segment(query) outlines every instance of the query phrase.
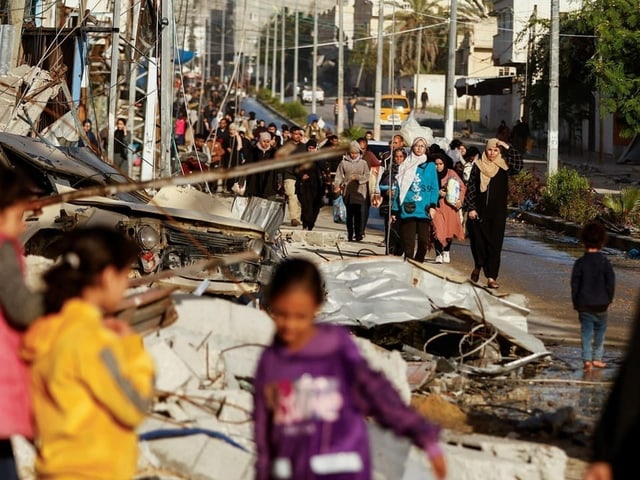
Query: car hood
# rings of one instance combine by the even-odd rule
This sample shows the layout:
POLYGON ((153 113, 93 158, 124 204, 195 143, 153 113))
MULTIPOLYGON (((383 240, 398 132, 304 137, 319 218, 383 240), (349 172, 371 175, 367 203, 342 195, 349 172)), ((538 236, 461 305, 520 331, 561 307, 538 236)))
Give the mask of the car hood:
POLYGON ((129 215, 133 213, 137 213, 155 217, 165 218, 169 218, 190 223, 195 223, 199 226, 214 226, 223 230, 239 232, 245 232, 250 231, 261 236, 265 233, 262 228, 254 224, 237 219, 230 215, 229 217, 218 215, 208 214, 196 211, 157 206, 150 204, 142 204, 112 199, 104 197, 88 197, 90 198, 70 202, 77 205, 93 206, 129 215))

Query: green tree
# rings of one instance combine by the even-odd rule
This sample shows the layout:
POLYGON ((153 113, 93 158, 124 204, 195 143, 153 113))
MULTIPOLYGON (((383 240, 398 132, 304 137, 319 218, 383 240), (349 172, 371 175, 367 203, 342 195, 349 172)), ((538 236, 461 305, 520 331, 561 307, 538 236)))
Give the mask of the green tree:
MULTIPOLYGON (((441 6, 441 2, 437 0, 408 0, 409 8, 405 10, 395 12, 395 25, 391 27, 395 34, 395 66, 401 76, 416 74, 416 60, 418 52, 418 44, 421 43, 421 71, 432 72, 436 66, 442 42, 446 35, 446 25, 442 25, 445 18, 445 13, 441 6), (422 38, 418 39, 421 31, 422 38)), ((387 15, 386 19, 391 19, 393 15, 387 15)))
MULTIPOLYGON (((594 109, 594 95, 595 85, 589 62, 595 51, 594 41, 591 28, 577 13, 561 17, 560 26, 560 89, 559 96, 561 117, 572 125, 588 117, 594 109)), ((533 125, 543 125, 548 116, 549 68, 549 47, 550 41, 548 20, 536 20, 529 27, 537 30, 537 41, 530 46, 531 50, 528 69, 530 84, 527 89, 526 100, 533 125)), ((529 30, 520 33, 528 36, 529 30)))
POLYGON ((605 112, 617 114, 622 126, 622 135, 631 136, 640 131, 640 47, 640 8, 637 0, 593 0, 585 2, 580 15, 584 22, 590 26, 596 35, 595 54, 588 63, 594 75, 597 89, 601 96, 601 104, 605 112))

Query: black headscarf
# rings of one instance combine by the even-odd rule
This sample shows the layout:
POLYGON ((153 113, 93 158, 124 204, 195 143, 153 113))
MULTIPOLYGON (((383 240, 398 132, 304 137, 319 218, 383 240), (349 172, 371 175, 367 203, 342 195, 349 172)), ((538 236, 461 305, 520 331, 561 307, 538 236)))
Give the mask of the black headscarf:
POLYGON ((438 176, 438 180, 441 181, 446 175, 449 169, 453 167, 453 160, 447 155, 441 151, 434 154, 430 155, 430 161, 435 162, 436 158, 442 160, 444 164, 443 170, 437 172, 438 176))

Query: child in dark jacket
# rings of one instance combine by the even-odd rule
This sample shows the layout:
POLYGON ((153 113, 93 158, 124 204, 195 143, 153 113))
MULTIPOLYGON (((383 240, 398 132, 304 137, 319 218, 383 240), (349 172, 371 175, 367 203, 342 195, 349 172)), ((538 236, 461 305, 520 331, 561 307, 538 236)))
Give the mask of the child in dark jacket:
POLYGON ((410 439, 427 453, 437 478, 444 479, 446 472, 446 464, 438 442, 439 429, 422 418, 404 403, 386 378, 371 369, 345 330, 337 326, 315 323, 315 317, 324 299, 321 276, 315 266, 305 260, 293 259, 281 263, 274 275, 266 296, 266 305, 276 327, 276 336, 272 345, 266 349, 260 360, 255 379, 255 438, 258 454, 255 477, 259 480, 316 478, 323 474, 344 480, 369 480, 373 477, 365 417, 372 416, 382 425, 410 439))
POLYGON ((33 437, 33 426, 31 416, 31 404, 28 386, 29 380, 27 366, 19 359, 19 349, 24 330, 43 312, 43 303, 41 295, 31 292, 23 280, 22 252, 18 237, 24 232, 23 216, 28 209, 28 201, 36 193, 29 180, 15 170, 2 167, 0 171, 0 263, 2 274, 0 278, 0 363, 1 367, 0 372, 0 479, 7 480, 18 479, 10 438, 14 435, 21 435, 29 438, 33 437))
POLYGON ((613 299, 615 287, 615 276, 612 266, 601 250, 606 241, 606 233, 601 224, 594 222, 585 225, 580 237, 585 249, 585 254, 575 262, 572 272, 571 281, 572 300, 573 306, 578 312, 581 325, 582 343, 582 353, 585 371, 594 368, 605 368, 606 364, 602 361, 605 332, 607 327, 607 310, 613 299))

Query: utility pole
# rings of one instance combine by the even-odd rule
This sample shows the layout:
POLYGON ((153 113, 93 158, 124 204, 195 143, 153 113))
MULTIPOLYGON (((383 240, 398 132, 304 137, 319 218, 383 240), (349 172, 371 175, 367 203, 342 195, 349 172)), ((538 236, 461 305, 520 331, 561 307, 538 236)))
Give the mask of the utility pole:
POLYGON ((551 175, 557 172, 558 168, 558 135, 559 113, 559 0, 551 0, 550 59, 549 105, 548 108, 548 126, 549 124, 547 152, 548 174, 551 175))
POLYGON ((267 24, 266 29, 266 39, 265 48, 264 71, 264 88, 266 89, 267 87, 269 75, 268 76, 269 54, 270 26, 271 25, 267 24))
POLYGON ((415 91, 414 105, 413 103, 412 107, 413 110, 417 110, 416 107, 420 94, 419 85, 421 68, 422 48, 422 37, 423 31, 421 27, 418 33, 416 64, 415 91))
POLYGON ((318 48, 318 11, 317 4, 318 0, 314 0, 314 10, 313 43, 313 50, 312 59, 313 63, 312 74, 312 94, 311 98, 312 102, 311 107, 311 112, 316 115, 317 111, 317 103, 316 99, 317 79, 317 70, 318 48))
POLYGON ((338 135, 342 134, 344 127, 344 0, 338 0, 339 27, 338 48, 338 103, 339 107, 338 118, 337 133, 338 135))
POLYGON ((383 47, 384 38, 383 33, 384 7, 384 0, 379 0, 378 24, 377 39, 377 59, 375 79, 374 112, 374 129, 373 134, 375 139, 379 140, 381 136, 380 114, 381 110, 382 80, 383 47))
POLYGON ((455 115, 455 55, 457 35, 457 0, 450 0, 450 11, 448 44, 448 60, 446 80, 445 103, 445 122, 444 137, 450 141, 453 139, 455 115))
POLYGON ((255 64, 255 73, 256 77, 255 82, 255 87, 256 93, 259 91, 260 87, 260 80, 259 82, 260 74, 260 58, 261 36, 261 32, 258 32, 257 42, 257 48, 255 64))
POLYGON ((117 100, 119 96, 118 85, 118 74, 119 54, 120 32, 121 4, 121 0, 115 0, 113 14, 113 31, 111 41, 111 66, 109 92, 108 130, 108 140, 107 153, 109 161, 114 161, 114 134, 116 122, 117 106, 117 100))
POLYGON ((226 21, 226 12, 227 4, 225 0, 222 12, 221 38, 221 48, 220 71, 220 82, 224 82, 225 53, 226 45, 225 47, 226 21))
MULTIPOLYGON (((160 75, 161 83, 159 91, 160 103, 160 139, 161 144, 160 171, 161 176, 171 176, 171 159, 173 140, 173 125, 172 118, 173 96, 173 84, 174 39, 174 28, 175 24, 173 8, 173 2, 170 0, 162 0, 162 18, 161 23, 163 27, 161 35, 161 46, 160 75)), ((151 75, 150 69, 147 75, 151 75)))
POLYGON ((272 68, 272 96, 275 97, 276 93, 277 73, 276 75, 277 57, 278 30, 278 15, 276 14, 274 25, 273 49, 272 68))
POLYGON ((285 98, 285 27, 286 16, 285 14, 286 10, 283 4, 282 11, 282 15, 281 38, 281 48, 280 71, 280 102, 284 104, 285 98))
POLYGON ((294 32, 294 60, 293 83, 293 87, 292 91, 293 101, 297 100, 296 99, 296 91, 298 84, 299 55, 299 15, 297 7, 297 0, 296 0, 294 8, 295 19, 294 32))

